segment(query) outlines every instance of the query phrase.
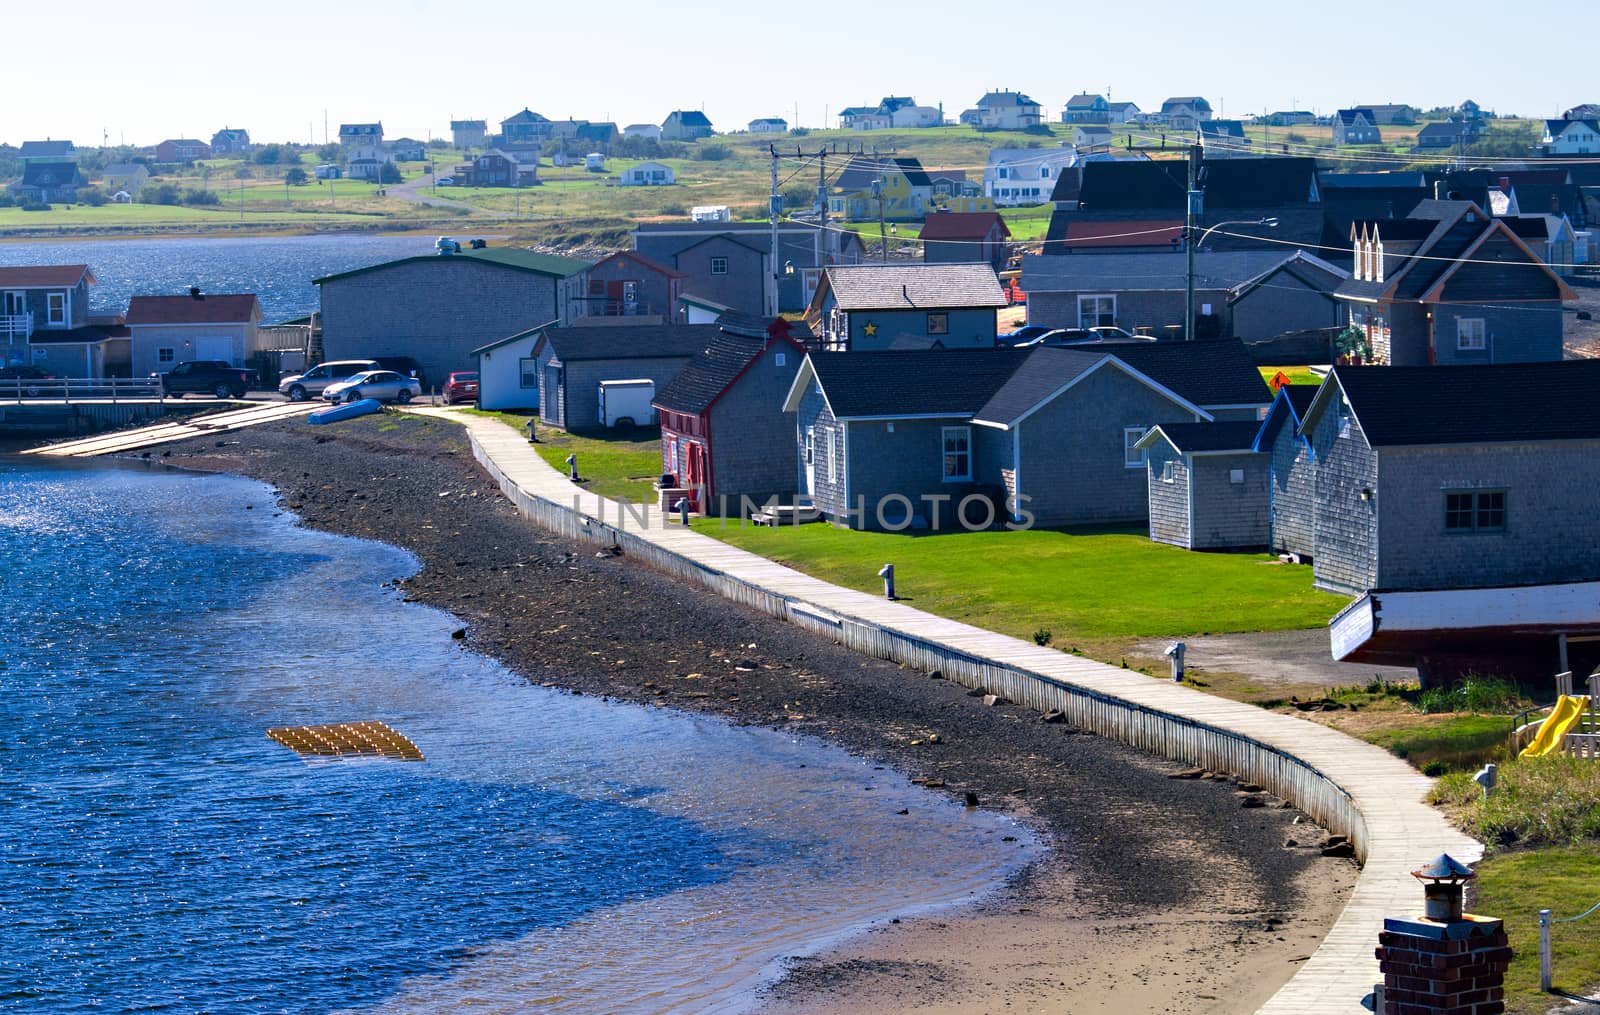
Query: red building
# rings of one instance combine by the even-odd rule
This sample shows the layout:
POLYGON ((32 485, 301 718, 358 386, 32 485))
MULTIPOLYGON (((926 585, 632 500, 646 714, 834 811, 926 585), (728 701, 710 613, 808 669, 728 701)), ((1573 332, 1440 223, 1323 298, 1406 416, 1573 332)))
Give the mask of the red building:
POLYGON ((191 163, 197 160, 211 158, 212 148, 208 143, 195 139, 169 139, 157 144, 155 151, 156 161, 166 163, 191 163))

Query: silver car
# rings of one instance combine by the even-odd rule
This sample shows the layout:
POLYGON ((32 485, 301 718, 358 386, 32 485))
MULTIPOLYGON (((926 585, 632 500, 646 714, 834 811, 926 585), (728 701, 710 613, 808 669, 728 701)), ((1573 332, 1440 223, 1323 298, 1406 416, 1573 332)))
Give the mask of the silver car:
POLYGON ((353 402, 368 398, 405 404, 421 394, 421 383, 415 378, 405 376, 393 371, 381 370, 369 370, 355 375, 343 381, 331 384, 323 390, 322 397, 331 402, 353 402))
POLYGON ((303 373, 283 377, 278 386, 278 390, 292 401, 302 401, 312 396, 320 395, 328 385, 346 380, 356 374, 378 368, 379 364, 373 360, 327 361, 303 373))

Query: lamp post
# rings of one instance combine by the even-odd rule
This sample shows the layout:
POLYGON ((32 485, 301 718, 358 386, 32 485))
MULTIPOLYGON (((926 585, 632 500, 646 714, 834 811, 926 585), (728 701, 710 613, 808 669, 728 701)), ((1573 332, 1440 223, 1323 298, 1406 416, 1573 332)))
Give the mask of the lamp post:
POLYGON ((1195 270, 1195 254, 1211 233, 1226 226, 1237 225, 1255 225, 1276 228, 1279 220, 1275 217, 1266 217, 1254 220, 1231 220, 1217 223, 1207 228, 1195 238, 1193 219, 1199 191, 1191 189, 1190 194, 1191 215, 1185 230, 1186 272, 1184 341, 1194 340, 1195 315, 1194 298, 1195 270))

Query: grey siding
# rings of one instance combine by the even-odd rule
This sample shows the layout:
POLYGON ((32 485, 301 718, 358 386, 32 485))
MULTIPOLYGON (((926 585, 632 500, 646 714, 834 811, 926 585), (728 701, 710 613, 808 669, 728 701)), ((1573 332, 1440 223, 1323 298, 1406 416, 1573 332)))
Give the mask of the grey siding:
POLYGON ((1338 322, 1338 303, 1329 295, 1318 291, 1286 271, 1279 271, 1265 284, 1256 287, 1232 304, 1231 311, 1233 334, 1246 342, 1268 339, 1287 332, 1334 327, 1338 322))
POLYGON ((1340 436, 1337 413, 1328 410, 1321 415, 1312 434, 1314 452, 1317 460, 1314 519, 1313 577, 1316 585, 1344 592, 1361 593, 1376 586, 1379 521, 1375 500, 1362 500, 1362 490, 1378 490, 1378 458, 1368 444, 1357 420, 1351 417, 1347 434, 1340 436))
POLYGON ((1306 442, 1296 434, 1292 423, 1285 423, 1279 430, 1271 448, 1270 525, 1270 547, 1275 550, 1310 557, 1314 552, 1315 473, 1306 442))
MULTIPOLYGON (((169 370, 174 364, 201 358, 226 358, 233 366, 244 366, 248 350, 256 331, 256 324, 166 325, 137 325, 129 327, 130 337, 131 363, 134 377, 145 377, 154 372, 169 370), (230 353, 225 357, 200 356, 199 344, 201 339, 227 340, 230 353), (175 359, 170 363, 160 363, 158 350, 162 348, 173 348, 175 359)), ((326 359, 362 358, 329 355, 326 359)))
MULTIPOLYGON (((1142 328, 1159 337, 1166 335, 1166 326, 1177 325, 1180 331, 1184 320, 1182 275, 1177 278, 1178 289, 1169 291, 1112 292, 1116 297, 1116 317, 1111 323, 1133 333, 1142 328)), ((1055 327, 1080 327, 1078 296, 1108 295, 1106 292, 1086 291, 1028 293, 1027 323, 1055 327)), ((1218 319, 1218 335, 1228 335, 1230 326, 1226 291, 1197 290, 1195 294, 1197 319, 1206 303, 1210 304, 1218 319)), ((1197 320, 1196 334, 1205 335, 1206 322, 1197 320)))
POLYGON ((1190 549, 1189 512, 1190 475, 1186 459, 1163 440, 1147 451, 1147 476, 1150 523, 1150 539, 1190 549), (1172 462, 1173 476, 1171 480, 1164 480, 1165 464, 1172 462))
POLYGON ((1593 464, 1600 459, 1600 441, 1513 446, 1509 445, 1381 449, 1378 455, 1383 486, 1378 495, 1381 543, 1376 587, 1388 589, 1421 589, 1541 583, 1600 579, 1600 503, 1593 494, 1593 464), (1504 490, 1506 495, 1506 523, 1503 531, 1459 534, 1444 532, 1444 499, 1446 490, 1504 490))
POLYGON ((566 300, 578 282, 534 274, 468 258, 441 257, 424 261, 401 262, 352 276, 326 281, 320 286, 324 352, 327 359, 349 359, 408 355, 420 363, 429 385, 439 385, 451 371, 472 369, 475 361, 471 350, 557 319, 568 325, 566 300))
MULTIPOLYGON (((796 489, 802 493, 810 493, 813 502, 824 515, 835 522, 844 523, 845 504, 846 462, 841 456, 830 470, 830 465, 845 440, 845 429, 835 418, 814 383, 803 398, 796 416, 795 444, 791 459, 795 465, 796 489), (808 426, 814 430, 815 455, 809 471, 814 479, 808 485, 805 441, 808 426)), ((854 459, 855 449, 849 446, 847 453, 854 459)))
MULTIPOLYGON (((936 341, 944 348, 989 348, 995 345, 997 314, 993 308, 929 308, 911 311, 861 310, 851 311, 849 317, 850 334, 848 347, 852 351, 881 350, 909 345, 914 348, 932 347, 936 341), (945 314, 947 332, 943 334, 929 334, 927 317, 931 314, 945 314), (865 331, 869 325, 874 326, 874 334, 870 336, 865 331)), ((826 301, 831 309, 832 299, 831 293, 826 301)))
POLYGON ((683 292, 749 313, 760 314, 764 312, 766 279, 765 271, 766 255, 744 244, 724 236, 717 236, 675 254, 674 267, 687 276, 683 281, 683 292), (727 258, 727 273, 712 274, 712 259, 727 258))
POLYGON ((782 412, 785 398, 804 355, 792 347, 783 345, 767 349, 710 409, 710 430, 712 493, 736 499, 745 494, 760 502, 773 495, 789 501, 799 489, 794 468, 796 414, 782 412), (782 367, 776 362, 780 354, 784 360, 782 367))
POLYGON ((1446 365, 1559 361, 1564 358, 1563 339, 1563 316, 1559 300, 1538 303, 1488 306, 1476 304, 1439 304, 1434 309, 1434 330, 1438 365, 1446 365), (1486 348, 1482 350, 1459 350, 1458 322, 1462 319, 1483 319, 1486 335, 1486 348))
POLYGON ((980 427, 971 426, 972 482, 943 481, 943 427, 970 425, 965 418, 882 421, 852 421, 849 425, 849 495, 852 509, 865 506, 864 517, 856 519, 852 525, 871 529, 895 526, 906 508, 896 497, 910 500, 912 515, 944 531, 953 527, 951 515, 961 498, 974 492, 988 468, 998 484, 999 463, 983 463, 978 439, 980 427), (950 497, 949 503, 924 499, 950 497))
POLYGON ((540 417, 544 423, 565 427, 565 397, 563 379, 563 369, 559 360, 555 358, 553 351, 548 345, 540 350, 536 358, 538 368, 540 417))
POLYGON ((1190 456, 1190 493, 1193 503, 1191 549, 1244 549, 1265 546, 1268 539, 1268 500, 1269 456, 1265 453, 1243 453, 1238 454, 1190 456), (1243 472, 1242 482, 1234 484, 1230 474, 1235 470, 1243 472))
MULTIPOLYGON (((589 360, 563 362, 563 383, 560 426, 570 431, 581 431, 599 427, 598 401, 600 381, 607 380, 652 379, 658 392, 688 363, 688 357, 663 357, 643 359, 589 360)), ((656 422, 653 418, 634 420, 638 426, 647 426, 656 422)))
POLYGON ((1148 493, 1144 467, 1125 467, 1123 427, 1148 427, 1159 423, 1196 421, 1195 415, 1117 369, 1102 367, 1020 424, 1022 468, 1021 488, 1039 525, 1073 525, 1119 521, 1144 521, 1148 516, 1148 493))

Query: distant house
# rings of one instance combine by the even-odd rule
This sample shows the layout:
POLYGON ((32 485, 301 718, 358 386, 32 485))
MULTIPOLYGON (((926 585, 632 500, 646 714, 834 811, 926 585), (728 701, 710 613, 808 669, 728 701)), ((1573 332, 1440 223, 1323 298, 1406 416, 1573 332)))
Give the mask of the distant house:
POLYGON ((857 154, 851 160, 834 180, 829 200, 829 214, 851 221, 876 220, 881 213, 885 220, 897 222, 917 221, 927 213, 932 199, 932 184, 918 159, 857 154))
POLYGON ((749 121, 747 128, 750 133, 786 133, 789 128, 787 121, 782 118, 771 117, 769 118, 760 118, 749 121))
POLYGON ((501 141, 502 145, 537 144, 553 136, 554 126, 549 119, 526 108, 501 121, 501 141))
POLYGON ((1008 249, 1006 240, 1012 235, 999 213, 968 213, 938 212, 928 216, 919 235, 923 245, 923 263, 988 263, 996 272, 1005 266, 1008 249))
POLYGON ((579 125, 573 139, 581 146, 608 155, 614 146, 620 139, 621 135, 614 122, 590 122, 579 125))
POLYGON ((1069 98, 1060 117, 1063 124, 1106 124, 1110 122, 1109 105, 1104 95, 1081 93, 1069 98))
POLYGON ((993 149, 989 152, 983 180, 983 193, 1001 207, 1030 206, 1047 203, 1062 172, 1077 164, 1077 149, 1069 147, 1031 149, 993 149))
POLYGON ((422 141, 411 138, 402 138, 387 143, 386 148, 394 161, 409 162, 418 162, 427 160, 426 146, 422 141))
POLYGON ((721 513, 725 498, 731 512, 739 510, 741 496, 761 505, 771 498, 789 499, 796 491, 794 416, 779 410, 806 355, 805 348, 790 335, 791 323, 779 318, 766 323, 725 315, 717 330, 674 379, 657 392, 655 406, 660 413, 663 474, 674 476, 677 486, 690 489, 691 506, 697 511, 721 513))
POLYGON ((1435 151, 1454 148, 1461 144, 1471 144, 1480 139, 1482 131, 1482 121, 1453 119, 1447 121, 1430 123, 1417 132, 1415 150, 1420 151, 1435 151))
POLYGON ((1553 272, 1565 278, 1575 274, 1578 266, 1577 236, 1572 224, 1564 214, 1524 214, 1503 219, 1513 232, 1543 259, 1553 272))
POLYGON ((1294 110, 1278 111, 1268 114, 1261 122, 1267 126, 1285 127, 1307 125, 1316 123, 1316 115, 1308 111, 1294 110))
POLYGON ((1253 448, 1261 425, 1253 421, 1159 423, 1150 429, 1134 446, 1145 453, 1150 539, 1192 550, 1245 550, 1265 546, 1269 538, 1269 506, 1270 456, 1253 448))
MULTIPOLYGON (((0 366, 15 366, 35 363, 48 358, 48 350, 34 351, 34 336, 71 332, 89 325, 88 287, 97 282, 86 264, 69 265, 0 266, 0 350, 4 353, 0 366)), ((67 376, 98 376, 93 373, 80 373, 69 368, 67 376)))
POLYGON ((537 157, 524 158, 496 149, 490 150, 473 158, 471 162, 456 166, 453 173, 457 185, 473 187, 521 187, 539 185, 537 157))
POLYGON ((1248 156, 1253 142, 1245 135, 1242 122, 1238 120, 1214 119, 1200 123, 1198 131, 1200 140, 1205 156, 1209 159, 1248 156))
POLYGON ((1212 108, 1207 100, 1198 96, 1181 96, 1167 98, 1162 104, 1159 114, 1161 122, 1177 131, 1190 132, 1197 130, 1200 124, 1212 118, 1212 108))
POLYGON ((244 129, 225 127, 214 134, 210 144, 211 151, 216 155, 224 155, 247 154, 252 150, 252 146, 248 131, 244 129))
POLYGON ((1563 358, 1563 302, 1577 299, 1570 287, 1501 219, 1491 218, 1472 202, 1425 200, 1414 209, 1406 223, 1361 222, 1352 228, 1354 274, 1336 290, 1351 326, 1363 331, 1373 363, 1398 366, 1454 365, 1554 361, 1563 358), (1394 227, 1408 241, 1401 247, 1385 245, 1386 230, 1394 227), (1428 230, 1420 241, 1408 239, 1417 233, 1405 225, 1428 230))
POLYGON ((484 145, 487 137, 487 121, 481 120, 450 120, 453 147, 458 150, 465 151, 484 145))
POLYGON ((368 147, 382 146, 384 133, 382 123, 352 123, 340 124, 339 135, 340 144, 349 147, 357 146, 368 147))
POLYGON ((1405 126, 1414 125, 1417 121, 1417 111, 1414 107, 1404 104, 1363 104, 1356 107, 1366 111, 1374 125, 1392 125, 1405 126))
POLYGON ((624 170, 619 177, 619 184, 623 186, 661 186, 672 185, 676 182, 674 170, 663 163, 649 161, 639 163, 624 170))
POLYGON ((1373 145, 1382 143, 1381 132, 1373 120, 1369 110, 1358 108, 1336 110, 1333 121, 1333 143, 1337 145, 1373 145))
POLYGON ((978 112, 978 126, 986 128, 1016 130, 1040 125, 1044 122, 1041 105, 1023 93, 1006 90, 987 92, 975 105, 978 112))
POLYGON ((1134 122, 1136 117, 1140 115, 1140 110, 1137 104, 1129 101, 1108 101, 1109 122, 1113 124, 1134 122))
MULTIPOLYGON (((1184 319, 1185 257, 1182 253, 1130 253, 1113 248, 1083 251, 1066 257, 1024 254, 1020 284, 1028 298, 1028 323, 1054 327, 1116 326, 1157 336, 1180 333, 1184 319)), ((1281 250, 1202 252, 1195 255, 1196 336, 1215 337, 1230 334, 1229 299, 1234 290, 1290 257, 1281 250)))
POLYGON ((85 182, 75 161, 29 161, 24 163, 21 178, 7 188, 15 197, 49 203, 71 203, 77 199, 77 191, 85 182))
POLYGON ((1007 303, 994 269, 987 263, 864 265, 827 268, 804 317, 824 348, 845 351, 946 348, 991 348, 995 345, 996 311, 1007 303))
POLYGON ((133 377, 143 377, 171 369, 175 364, 197 360, 220 361, 242 367, 255 344, 255 335, 261 320, 261 307, 255 294, 206 294, 196 289, 185 295, 143 295, 130 297, 126 320, 130 340, 133 377))
MULTIPOLYGON (((669 325, 657 326, 593 324, 582 327, 541 329, 532 348, 533 369, 537 371, 542 422, 570 431, 593 430, 601 424, 598 409, 600 381, 649 379, 657 392, 662 391, 696 354, 707 348, 720 332, 716 325, 669 325)), ((632 420, 636 425, 647 426, 657 422, 653 418, 632 420)))
POLYGON ((1014 519, 1052 526, 1143 520, 1148 516, 1144 452, 1136 446, 1153 424, 1219 419, 1209 404, 1247 405, 1235 415, 1247 419, 1269 402, 1268 392, 1242 346, 1236 343, 1118 345, 1100 348, 978 349, 809 355, 782 407, 796 413, 799 487, 834 524, 873 529, 981 527, 1014 519))
POLYGON ((346 151, 345 172, 349 179, 375 181, 379 179, 384 166, 393 162, 393 157, 384 147, 369 145, 352 145, 346 151))
POLYGON ((1516 586, 1600 579, 1600 543, 1573 535, 1600 530, 1600 504, 1592 495, 1591 463, 1600 449, 1596 414, 1573 409, 1590 403, 1600 381, 1600 361, 1579 361, 1464 367, 1448 370, 1335 368, 1307 410, 1301 430, 1309 436, 1317 468, 1314 575, 1317 586, 1344 592, 1516 586))
POLYGON ((733 308, 752 315, 774 316, 767 304, 767 290, 774 273, 777 277, 778 310, 786 312, 804 311, 819 283, 822 269, 831 264, 855 264, 864 259, 864 248, 856 232, 821 228, 815 223, 789 220, 778 223, 779 263, 776 273, 770 264, 770 224, 763 222, 709 221, 643 222, 631 233, 636 252, 684 274, 682 294, 725 308, 733 308))
POLYGON ((918 128, 938 126, 943 123, 942 109, 918 105, 911 96, 884 96, 876 106, 847 107, 841 110, 839 116, 840 129, 865 130, 875 130, 895 128, 918 128))
POLYGON ((839 115, 839 129, 860 130, 885 129, 892 123, 889 114, 879 112, 880 107, 866 106, 854 106, 841 109, 839 115))
POLYGON ((975 197, 981 195, 982 189, 979 183, 968 179, 966 171, 958 169, 931 169, 926 171, 931 187, 932 196, 936 205, 944 203, 943 199, 966 197, 975 197))
POLYGON ((472 368, 473 351, 486 343, 552 322, 570 324, 578 314, 579 301, 584 294, 587 262, 514 248, 492 247, 404 258, 312 280, 319 288, 325 357, 329 359, 355 359, 382 356, 409 356, 420 362, 425 380, 442 380, 449 372, 472 368))
POLYGON ((1545 129, 1541 142, 1544 154, 1548 156, 1566 156, 1596 154, 1600 152, 1600 119, 1545 120, 1545 129))
POLYGON ((682 290, 686 274, 636 251, 623 250, 599 259, 590 268, 587 274, 587 291, 582 301, 582 318, 626 318, 644 323, 671 324, 682 290))
POLYGON ((1102 125, 1077 125, 1073 131, 1073 144, 1076 149, 1083 152, 1108 150, 1113 142, 1113 135, 1109 127, 1102 125))
POLYGON ((1316 477, 1309 436, 1301 432, 1300 427, 1320 385, 1314 384, 1286 384, 1281 387, 1251 447, 1268 456, 1269 473, 1268 504, 1268 545, 1273 551, 1294 554, 1306 561, 1314 556, 1316 477))
POLYGON ((103 172, 102 181, 104 189, 111 193, 125 191, 131 195, 138 195, 150 177, 148 170, 144 165, 134 163, 119 163, 108 165, 103 172))
POLYGON ((168 139, 158 144, 155 149, 156 162, 189 164, 212 156, 211 145, 197 139, 168 139))
POLYGON ((622 133, 624 138, 641 138, 646 140, 659 141, 661 137, 661 126, 654 124, 633 124, 625 127, 622 133))
POLYGON ((713 134, 713 126, 703 112, 696 110, 675 110, 668 115, 661 125, 661 136, 663 140, 676 141, 689 141, 709 137, 713 134))

